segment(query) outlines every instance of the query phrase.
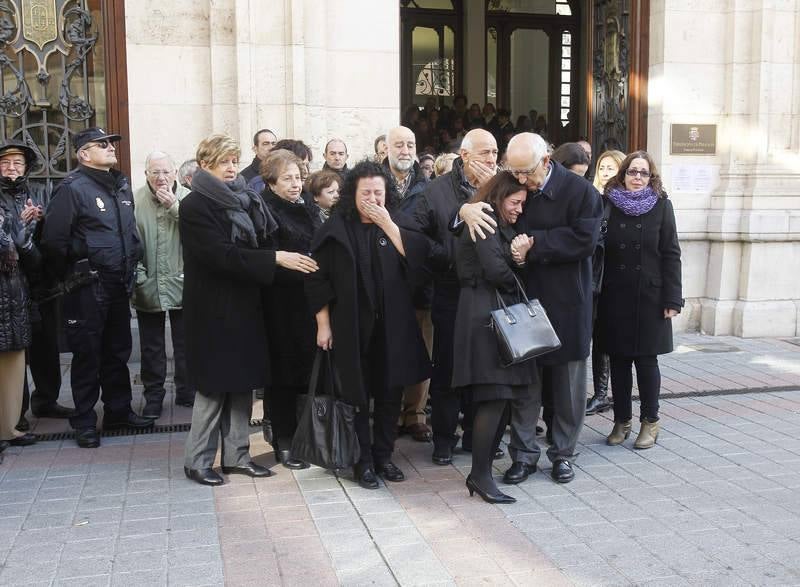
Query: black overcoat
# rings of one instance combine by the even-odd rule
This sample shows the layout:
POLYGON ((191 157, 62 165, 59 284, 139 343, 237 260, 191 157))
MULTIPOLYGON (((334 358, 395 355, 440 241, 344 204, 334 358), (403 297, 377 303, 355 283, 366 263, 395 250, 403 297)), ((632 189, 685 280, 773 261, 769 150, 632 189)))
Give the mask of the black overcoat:
MULTIPOLYGON (((361 359, 362 345, 358 320, 360 304, 369 304, 368 300, 359 300, 356 262, 345 223, 352 221, 335 212, 319 230, 312 244, 312 253, 320 268, 306 279, 306 291, 311 309, 315 314, 329 304, 335 361, 340 374, 345 402, 365 408, 368 397, 364 387, 361 359)), ((384 321, 387 387, 399 387, 415 384, 430 377, 430 361, 416 319, 412 298, 412 286, 408 277, 409 273, 420 268, 425 262, 428 252, 428 241, 422 234, 416 231, 412 220, 401 213, 392 211, 391 216, 400 229, 405 255, 400 255, 389 238, 379 231, 377 248, 380 276, 383 282, 383 307, 379 310, 384 321)))
POLYGON ((552 160, 551 171, 543 190, 529 194, 523 212, 517 224, 517 229, 534 237, 534 245, 529 252, 524 273, 528 296, 540 300, 562 344, 562 348, 539 358, 539 365, 556 365, 588 358, 592 329, 592 256, 598 240, 603 210, 601 197, 590 183, 552 160))
POLYGON ((652 210, 638 217, 625 216, 618 208, 612 206, 606 235, 604 279, 598 307, 598 322, 601 344, 608 355, 631 357, 664 354, 673 351, 672 321, 663 317, 665 307, 680 311, 682 305, 681 254, 672 204, 667 198, 660 198, 652 210))
MULTIPOLYGON (((266 328, 271 356, 272 387, 291 386, 295 387, 308 385, 316 349, 316 323, 305 296, 304 285, 306 274, 278 266, 276 270, 274 285, 263 288, 263 296, 265 308, 266 328)), ((300 253, 306 255, 310 253, 313 236, 322 223, 317 205, 312 202, 293 203, 280 198, 267 187, 261 194, 279 227, 271 234, 273 249, 300 253)))
POLYGON ((275 251, 264 248, 254 248, 241 241, 231 243, 232 224, 222 207, 198 192, 192 192, 181 201, 179 226, 184 258, 184 279, 183 304, 186 356, 187 385, 204 393, 251 393, 253 389, 266 386, 269 376, 268 350, 263 317, 261 287, 273 283, 276 268, 275 251))
POLYGON ((536 361, 532 360, 505 368, 501 363, 495 334, 490 326, 490 312, 499 307, 495 292, 499 291, 507 304, 517 303, 518 297, 510 251, 510 243, 517 234, 512 226, 501 225, 495 234, 473 243, 468 230, 462 230, 456 245, 456 262, 459 281, 461 285, 455 326, 454 349, 454 364, 452 382, 453 388, 479 384, 530 385, 537 381, 536 361))

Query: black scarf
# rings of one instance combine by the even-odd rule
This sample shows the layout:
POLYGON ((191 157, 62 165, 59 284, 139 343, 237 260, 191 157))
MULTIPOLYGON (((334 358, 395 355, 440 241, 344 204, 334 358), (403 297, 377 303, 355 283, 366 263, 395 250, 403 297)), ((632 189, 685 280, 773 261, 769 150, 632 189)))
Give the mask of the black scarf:
POLYGON ((259 248, 259 238, 263 240, 277 228, 276 222, 268 212, 261 197, 254 191, 247 187, 247 183, 244 177, 239 174, 232 182, 224 182, 202 169, 198 169, 192 180, 192 190, 208 198, 225 209, 227 217, 232 223, 231 243, 238 239, 247 242, 254 248, 259 248))

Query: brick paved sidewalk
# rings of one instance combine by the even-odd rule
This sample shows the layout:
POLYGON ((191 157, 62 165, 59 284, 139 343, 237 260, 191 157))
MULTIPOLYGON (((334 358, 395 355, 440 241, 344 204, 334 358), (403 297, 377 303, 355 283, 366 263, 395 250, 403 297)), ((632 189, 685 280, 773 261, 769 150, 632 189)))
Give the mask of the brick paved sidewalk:
MULTIPOLYGON (((695 334, 678 334, 675 338, 675 352, 660 357, 662 376, 662 394, 694 395, 710 393, 741 392, 769 389, 780 390, 800 388, 800 339, 744 339, 733 337, 718 337, 695 334)), ((169 377, 163 415, 156 423, 161 426, 188 424, 191 420, 191 409, 174 405, 173 387, 169 377)), ((70 433, 67 421, 47 419, 38 420, 28 413, 34 432, 41 434, 70 433)), ((65 376, 60 401, 65 405, 73 406, 69 384, 69 355, 62 355, 65 376)), ((134 408, 139 412, 143 406, 142 386, 134 384, 134 408)), ((591 369, 587 369, 587 394, 592 395, 591 369)), ((130 368, 132 376, 136 378, 140 368, 138 363, 131 363, 130 368)), ((261 404, 257 401, 254 411, 254 418, 261 418, 261 404)), ((102 410, 98 406, 98 414, 102 420, 102 410)), ((639 393, 635 387, 634 396, 639 393)))
MULTIPOLYGON (((395 460, 405 471, 409 480, 370 492, 320 469, 292 472, 275 465, 276 477, 258 480, 230 477, 227 485, 214 490, 187 481, 182 474, 182 433, 107 438, 98 450, 81 450, 68 440, 6 451, 0 474, 0 585, 473 585, 641 585, 695 585, 800 584, 800 390, 729 395, 663 398, 660 444, 648 451, 632 451, 632 438, 619 448, 603 444, 612 423, 604 416, 587 417, 575 481, 563 486, 549 481, 546 458, 528 482, 504 489, 519 499, 513 506, 493 506, 468 496, 464 484, 470 455, 458 454, 454 466, 438 467, 430 463, 430 446, 401 439, 395 460)), ((252 434, 253 454, 261 463, 274 464, 271 450, 256 433, 252 434)), ((497 461, 498 476, 509 462, 497 461)))

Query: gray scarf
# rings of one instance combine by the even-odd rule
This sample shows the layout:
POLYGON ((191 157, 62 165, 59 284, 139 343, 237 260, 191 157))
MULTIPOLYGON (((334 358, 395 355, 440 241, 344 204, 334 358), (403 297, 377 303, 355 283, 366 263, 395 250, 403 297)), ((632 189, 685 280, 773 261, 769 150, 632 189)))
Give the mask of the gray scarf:
POLYGON ((231 241, 234 242, 238 239, 249 243, 252 248, 259 248, 259 238, 264 239, 277 228, 277 224, 267 210, 261 197, 255 192, 247 187, 247 183, 244 177, 239 174, 232 182, 224 182, 202 169, 198 169, 192 179, 192 190, 210 199, 225 209, 227 217, 232 223, 231 241))

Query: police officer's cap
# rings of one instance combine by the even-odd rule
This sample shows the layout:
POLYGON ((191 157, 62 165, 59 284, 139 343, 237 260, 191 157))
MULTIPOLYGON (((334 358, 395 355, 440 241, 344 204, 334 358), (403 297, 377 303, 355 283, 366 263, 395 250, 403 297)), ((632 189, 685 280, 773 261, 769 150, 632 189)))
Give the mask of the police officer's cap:
POLYGON ((87 143, 96 141, 105 140, 113 142, 121 140, 121 135, 107 133, 102 127, 91 127, 76 133, 73 138, 73 144, 76 151, 80 150, 87 143))

